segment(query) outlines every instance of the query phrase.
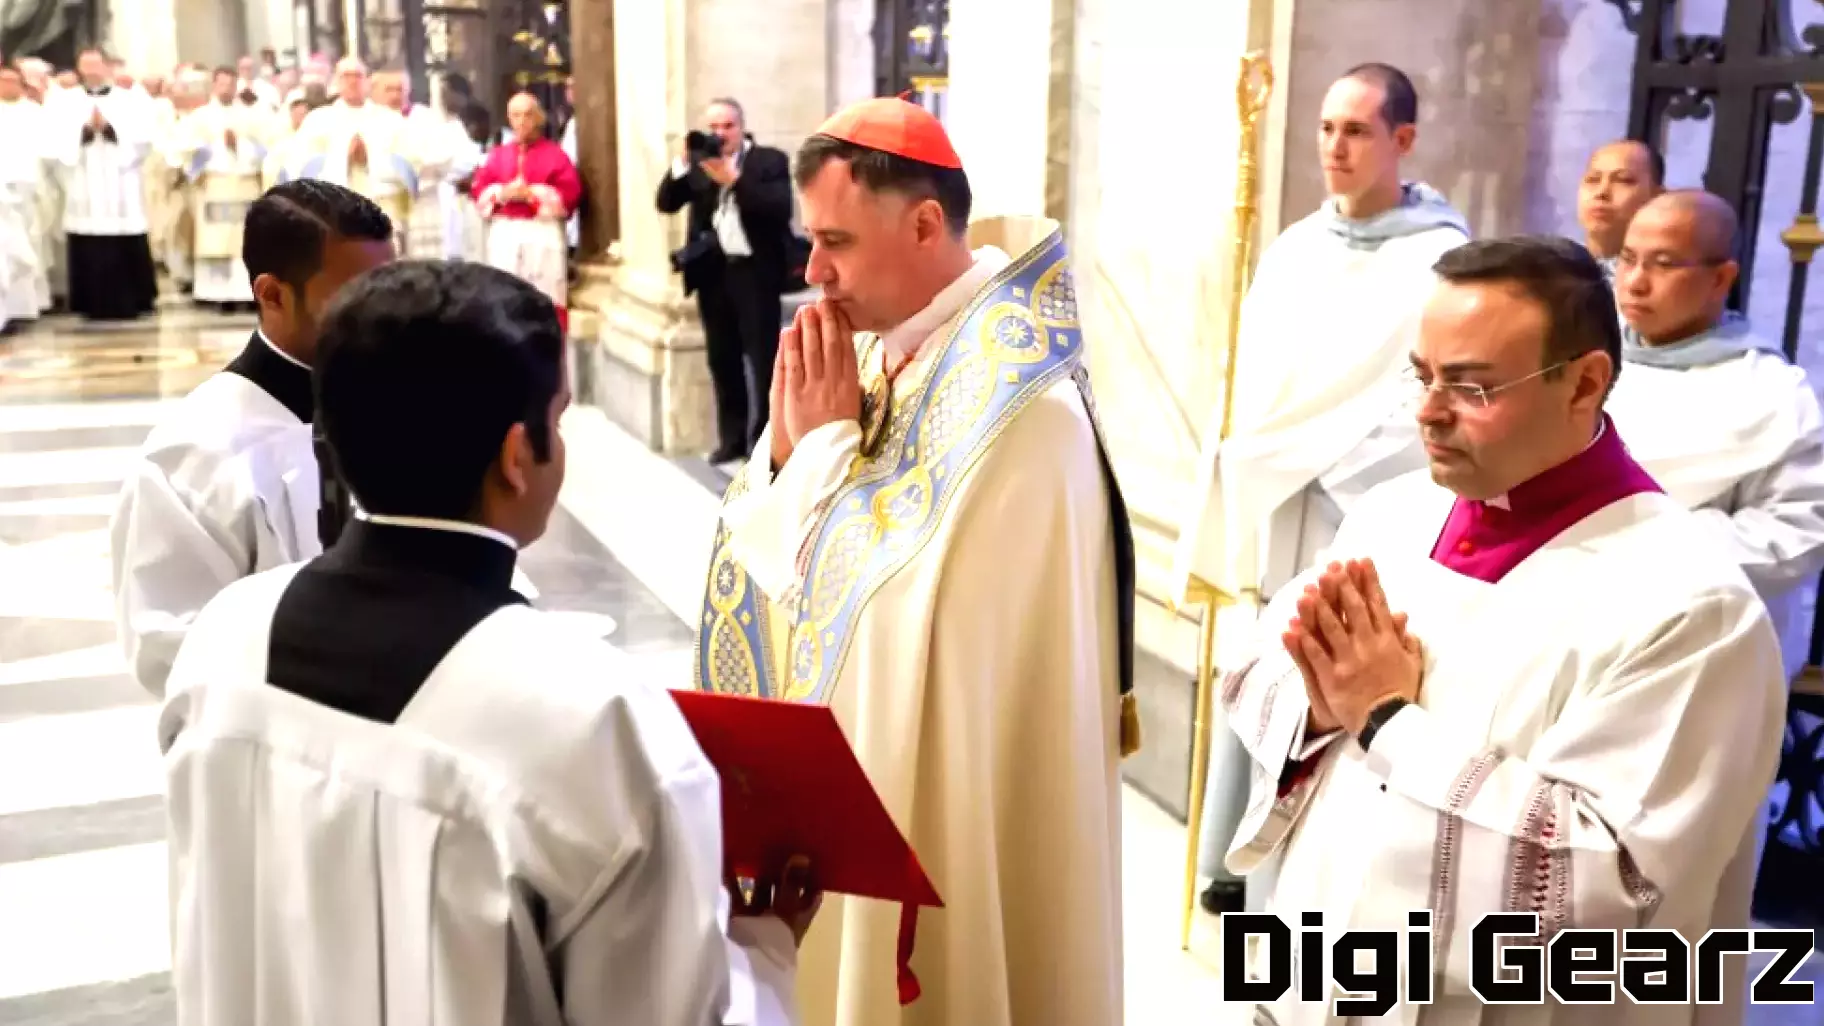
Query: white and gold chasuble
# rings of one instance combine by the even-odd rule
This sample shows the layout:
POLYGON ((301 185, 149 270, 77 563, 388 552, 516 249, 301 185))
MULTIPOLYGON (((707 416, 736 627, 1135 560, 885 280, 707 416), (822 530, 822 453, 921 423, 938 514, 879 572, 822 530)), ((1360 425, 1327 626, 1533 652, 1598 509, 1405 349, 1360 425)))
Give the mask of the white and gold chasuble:
MULTIPOLYGON (((1472 929, 1489 914, 1537 914, 1541 939, 1569 929, 1675 929, 1694 945, 1709 929, 1747 927, 1765 797, 1779 756, 1786 689, 1774 629, 1749 584, 1696 520, 1667 495, 1646 492, 1614 502, 1567 529, 1493 584, 1469 578, 1427 558, 1453 497, 1419 473, 1371 491, 1344 525, 1328 558, 1374 558, 1391 608, 1405 612, 1426 653, 1420 699, 1384 725, 1367 752, 1347 736, 1306 739, 1307 689, 1278 638, 1313 570, 1282 588, 1265 613, 1255 661, 1225 679, 1219 698, 1254 767, 1250 802, 1226 859, 1232 872, 1248 873, 1273 856, 1284 859, 1267 906, 1297 932, 1302 912, 1321 912, 1327 937, 1352 929, 1404 930, 1409 912, 1431 910, 1433 1002, 1397 1004, 1385 1017, 1348 1020, 1422 1026, 1722 1026, 1743 1020, 1743 961, 1726 960, 1724 1004, 1677 1008, 1620 1004, 1485 1006, 1469 991, 1472 929), (1318 770, 1281 796, 1278 783, 1289 758, 1317 753, 1318 770)), ((1334 1005, 1300 1002, 1295 986, 1276 1003, 1239 1009, 1219 1021, 1335 1026, 1334 1005)))
MULTIPOLYGON (((925 1024, 1104 1026, 1121 1018, 1119 723, 1131 676, 1133 554, 1125 508, 1101 453, 1062 235, 1051 222, 996 220, 972 226, 972 244, 1005 237, 1015 258, 990 276, 984 258, 919 316, 915 354, 889 390, 880 372, 886 350, 902 344, 904 331, 857 338, 867 392, 862 420, 810 432, 775 477, 763 457, 744 468, 728 491, 706 592, 694 672, 703 689, 829 704, 884 803, 917 852, 946 904, 921 916, 910 961, 921 995, 902 1007, 896 965, 906 936, 899 909, 885 903, 834 899, 825 905, 802 951, 799 999, 806 1026, 925 1024)), ((770 452, 770 426, 755 451, 770 452)))

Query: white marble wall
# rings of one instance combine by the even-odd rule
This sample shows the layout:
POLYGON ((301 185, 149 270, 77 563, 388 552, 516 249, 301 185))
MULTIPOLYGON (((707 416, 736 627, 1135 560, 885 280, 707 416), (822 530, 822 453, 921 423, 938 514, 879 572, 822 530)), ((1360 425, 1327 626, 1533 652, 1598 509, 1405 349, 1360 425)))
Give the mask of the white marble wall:
POLYGON ((1053 47, 1053 0, 996 0, 992 3, 952 4, 951 17, 949 98, 944 113, 946 127, 970 177, 974 216, 1039 215, 1044 211, 1048 142, 1049 89, 1053 47))
POLYGON ((686 6, 686 103, 694 124, 709 99, 727 94, 739 100, 747 111, 749 127, 759 141, 792 152, 838 105, 872 94, 872 4, 867 0, 773 0, 764 4, 746 0, 692 0, 686 6))
POLYGON ((1079 298, 1095 385, 1108 439, 1137 528, 1142 592, 1159 597, 1181 505, 1189 489, 1207 412, 1217 400, 1226 341, 1237 141, 1234 80, 1248 36, 1248 7, 1237 4, 1186 5, 1169 0, 1079 0, 1070 225, 1079 298))
MULTIPOLYGON (((581 291, 577 301, 600 315, 584 322, 598 330, 597 377, 622 395, 651 394, 653 401, 626 413, 623 424, 652 446, 676 453, 706 451, 712 444, 713 405, 695 305, 669 266, 669 255, 683 240, 686 217, 659 215, 653 203, 660 182, 711 99, 730 95, 741 103, 757 141, 791 151, 839 105, 870 94, 872 85, 871 0, 786 0, 760 5, 747 0, 613 0, 620 238, 612 250, 616 258, 606 288, 581 291)), ((607 392, 591 400, 614 406, 607 392)))

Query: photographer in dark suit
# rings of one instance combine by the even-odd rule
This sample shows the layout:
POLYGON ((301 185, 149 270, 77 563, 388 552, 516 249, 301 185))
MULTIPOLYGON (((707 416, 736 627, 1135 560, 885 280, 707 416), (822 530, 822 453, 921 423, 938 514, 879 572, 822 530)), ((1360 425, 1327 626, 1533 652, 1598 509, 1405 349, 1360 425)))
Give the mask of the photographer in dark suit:
POLYGON ((686 295, 695 292, 705 333, 710 372, 716 397, 719 444, 709 458, 715 464, 745 458, 766 422, 772 370, 782 323, 781 293, 785 287, 792 203, 789 161, 784 151, 755 144, 746 132, 743 110, 733 98, 712 100, 705 113, 706 131, 688 132, 684 152, 657 190, 657 209, 667 215, 689 207, 688 242, 671 256, 674 269, 683 275, 686 295))

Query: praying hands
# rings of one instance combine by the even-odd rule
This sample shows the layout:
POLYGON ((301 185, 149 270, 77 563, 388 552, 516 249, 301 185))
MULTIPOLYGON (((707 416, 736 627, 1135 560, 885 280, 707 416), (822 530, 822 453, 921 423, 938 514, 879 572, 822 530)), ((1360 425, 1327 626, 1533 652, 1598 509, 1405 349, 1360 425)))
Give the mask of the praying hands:
POLYGON ((1297 616, 1289 622, 1281 641, 1304 678, 1310 703, 1310 733, 1326 733, 1340 728, 1359 735, 1372 709, 1390 699, 1417 700, 1423 667, 1421 642, 1406 631, 1407 614, 1391 612, 1371 559, 1330 564, 1297 600, 1297 616))

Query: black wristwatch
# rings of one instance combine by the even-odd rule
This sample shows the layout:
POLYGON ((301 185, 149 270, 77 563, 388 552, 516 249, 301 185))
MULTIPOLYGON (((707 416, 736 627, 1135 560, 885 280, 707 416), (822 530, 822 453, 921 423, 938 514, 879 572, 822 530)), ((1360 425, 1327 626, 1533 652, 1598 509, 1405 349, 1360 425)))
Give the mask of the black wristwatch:
POLYGON ((1369 713, 1363 726, 1355 738, 1364 751, 1368 750, 1378 732, 1396 715, 1410 704, 1405 698, 1393 697, 1374 707, 1369 713))

